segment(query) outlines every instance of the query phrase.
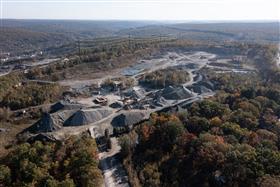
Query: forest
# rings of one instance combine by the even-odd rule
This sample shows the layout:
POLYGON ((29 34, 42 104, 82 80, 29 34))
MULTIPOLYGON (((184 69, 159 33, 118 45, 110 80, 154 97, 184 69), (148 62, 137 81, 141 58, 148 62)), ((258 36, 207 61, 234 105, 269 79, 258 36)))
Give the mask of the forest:
POLYGON ((155 71, 151 73, 146 74, 140 79, 140 83, 145 84, 152 88, 163 88, 167 86, 174 85, 178 85, 186 82, 189 80, 189 76, 188 72, 179 69, 173 68, 167 68, 169 69, 164 69, 155 71))
POLYGON ((62 96, 63 88, 57 84, 39 83, 35 81, 29 81, 25 79, 21 73, 14 73, 7 76, 0 77, 0 108, 8 108, 14 110, 25 108, 32 106, 37 106, 42 104, 49 103, 53 102, 58 99, 62 96))
MULTIPOLYGON (((4 124, 12 120, 9 116, 12 111, 29 107, 52 103, 58 100, 62 97, 64 89, 54 82, 72 76, 81 77, 84 69, 88 73, 110 70, 131 65, 141 58, 148 58, 157 53, 175 50, 182 51, 205 51, 227 55, 236 54, 248 56, 253 66, 257 68, 257 73, 239 74, 234 73, 222 74, 216 74, 211 69, 203 68, 203 75, 214 84, 216 96, 194 103, 187 107, 176 111, 162 112, 152 114, 149 120, 137 126, 129 133, 119 137, 122 162, 128 174, 129 181, 131 186, 201 186, 209 187, 224 186, 228 187, 237 186, 243 187, 251 186, 276 187, 280 186, 280 146, 279 142, 280 130, 280 88, 279 84, 280 72, 275 60, 278 50, 277 46, 273 45, 230 42, 222 43, 222 47, 214 42, 203 43, 186 40, 171 40, 159 42, 152 40, 140 43, 128 41, 95 49, 82 50, 78 53, 71 55, 67 63, 61 61, 42 68, 32 68, 26 73, 16 72, 0 78, 0 122, 4 124), (51 84, 42 84, 35 80, 49 80, 51 84)), ((8 153, 0 158, 0 186, 58 186, 100 186, 103 180, 101 171, 98 167, 98 152, 95 140, 86 136, 74 137, 59 142, 15 142, 7 147, 8 153)), ((189 75, 177 69, 168 69, 154 72, 143 77, 143 83, 156 87, 162 88, 168 85, 180 84, 189 80, 189 75)), ((131 87, 134 83, 133 79, 126 79, 124 87, 131 87)), ((101 86, 110 86, 113 80, 107 80, 101 86)), ((40 112, 36 119, 40 117, 40 112)))
POLYGON ((102 180, 102 174, 98 167, 98 153, 96 144, 94 139, 85 134, 81 136, 73 136, 64 142, 42 142, 38 141, 30 143, 23 143, 14 147, 8 155, 0 159, 0 186, 12 186, 16 187, 21 186, 30 186, 39 187, 43 186, 48 187, 70 187, 81 186, 90 187, 101 186, 102 180))
POLYGON ((20 54, 43 51, 47 53, 56 54, 61 54, 61 48, 68 50, 70 45, 71 51, 75 50, 75 43, 79 40, 86 41, 98 38, 113 37, 123 38, 121 37, 144 38, 150 38, 155 36, 160 37, 175 37, 179 39, 194 40, 207 42, 208 41, 230 41, 251 42, 255 43, 259 42, 268 43, 275 42, 276 44, 279 40, 279 24, 278 22, 232 23, 168 23, 162 24, 162 22, 154 21, 121 21, 111 20, 105 21, 81 20, 77 21, 71 20, 20 20, 4 19, 1 31, 0 39, 3 41, 0 45, 0 49, 4 52, 10 52, 13 54, 20 54))
POLYGON ((134 128, 132 132, 120 138, 122 149, 123 164, 125 165, 132 186, 227 186, 263 186, 280 186, 280 148, 279 144, 280 128, 280 94, 279 79, 275 78, 279 75, 274 59, 274 49, 265 47, 256 51, 251 48, 251 55, 255 55, 255 64, 259 69, 258 74, 215 74, 209 70, 207 75, 210 80, 214 82, 218 92, 214 97, 192 104, 186 108, 171 112, 153 114, 149 120, 134 128))

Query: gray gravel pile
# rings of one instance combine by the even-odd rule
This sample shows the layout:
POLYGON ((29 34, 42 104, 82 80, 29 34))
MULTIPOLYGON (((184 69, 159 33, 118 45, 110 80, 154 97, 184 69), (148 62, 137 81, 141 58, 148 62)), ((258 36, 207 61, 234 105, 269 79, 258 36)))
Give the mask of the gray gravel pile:
POLYGON ((145 90, 141 89, 135 89, 133 88, 123 93, 125 95, 123 96, 135 98, 138 99, 143 99, 145 96, 145 90))
POLYGON ((52 135, 44 133, 40 133, 36 135, 29 138, 28 138, 27 142, 30 143, 34 143, 36 141, 51 142, 55 142, 56 140, 52 135))
POLYGON ((171 86, 167 86, 169 87, 164 88, 161 93, 162 98, 163 97, 167 100, 180 100, 189 98, 193 96, 193 93, 189 90, 183 86, 179 86, 175 87, 171 86))
POLYGON ((154 100, 154 104, 157 106, 162 107, 168 104, 168 102, 166 101, 167 100, 162 97, 160 95, 158 98, 157 96, 154 100))
POLYGON ((122 108, 123 107, 123 103, 122 103, 118 101, 115 102, 109 105, 111 108, 122 108))
POLYGON ((26 131, 32 133, 52 132, 57 130, 61 128, 62 127, 59 123, 57 117, 51 114, 46 113, 44 114, 43 114, 42 118, 34 124, 25 130, 26 131))
POLYGON ((133 125, 137 124, 146 119, 146 115, 142 112, 131 112, 127 113, 124 113, 117 116, 113 119, 111 123, 113 127, 129 127, 130 129, 134 126, 133 125))
POLYGON ((51 132, 55 131, 61 128, 62 128, 64 121, 68 119, 76 110, 64 110, 66 111, 57 112, 52 114, 46 113, 41 117, 41 119, 34 124, 28 128, 23 131, 25 132, 34 133, 51 132))
POLYGON ((64 101, 60 101, 51 106, 50 112, 53 113, 54 113, 60 110, 76 110, 80 109, 84 107, 84 105, 79 104, 75 104, 64 101))
POLYGON ((194 86, 190 87, 193 91, 200 94, 207 93, 211 92, 212 90, 205 87, 206 86, 196 85, 192 85, 194 86))
POLYGON ((76 112, 69 118, 64 122, 64 126, 78 126, 87 125, 98 121, 102 119, 103 119, 111 114, 112 114, 112 112, 111 110, 101 109, 89 109, 85 110, 80 110, 76 112))
POLYGON ((198 83, 196 83, 207 88, 213 90, 215 89, 215 85, 210 81, 202 81, 198 83))

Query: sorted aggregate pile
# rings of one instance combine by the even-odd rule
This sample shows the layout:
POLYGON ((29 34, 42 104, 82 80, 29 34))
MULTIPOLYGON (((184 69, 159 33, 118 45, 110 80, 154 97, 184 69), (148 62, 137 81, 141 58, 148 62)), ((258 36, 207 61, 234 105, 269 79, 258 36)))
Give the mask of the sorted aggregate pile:
POLYGON ((198 84, 212 90, 215 90, 215 86, 212 82, 208 81, 202 81, 198 83, 196 84, 198 84))
POLYGON ((123 96, 130 97, 137 99, 143 99, 145 96, 145 90, 139 88, 135 88, 135 87, 123 93, 125 95, 123 96))
POLYGON ((75 126, 88 125, 88 124, 96 122, 112 114, 112 112, 111 110, 101 109, 90 109, 86 110, 80 110, 76 112, 69 118, 64 122, 64 126, 75 126))
POLYGON ((34 124, 25 130, 26 131, 32 133, 50 132, 52 132, 61 128, 61 126, 57 121, 57 120, 53 115, 46 113, 47 114, 43 114, 42 118, 34 124))
POLYGON ((192 92, 183 86, 179 86, 175 87, 171 86, 169 86, 165 88, 161 91, 161 95, 164 99, 169 100, 180 100, 189 98, 193 96, 192 92))
POLYGON ((194 85, 189 88, 192 89, 193 92, 201 94, 206 93, 208 93, 212 91, 213 90, 206 88, 208 87, 198 85, 194 85))
POLYGON ((130 129, 134 126, 133 125, 137 124, 142 121, 146 119, 146 115, 142 112, 130 112, 128 113, 123 113, 117 116, 113 119, 111 123, 113 127, 129 127, 130 129))
POLYGON ((71 110, 70 110, 63 111, 51 114, 47 113, 43 114, 42 118, 34 124, 28 128, 24 130, 24 132, 37 133, 48 132, 52 132, 62 128, 64 121, 70 117, 75 111, 71 110))
POLYGON ((112 114, 112 110, 98 109, 90 109, 88 110, 67 110, 61 111, 51 114, 47 113, 43 114, 42 118, 34 124, 28 128, 23 131, 23 133, 27 132, 32 133, 41 133, 52 132, 60 129, 64 126, 78 126, 85 125, 96 122, 112 114))
POLYGON ((50 113, 54 113, 60 110, 77 110, 83 108, 84 106, 80 104, 75 104, 64 101, 60 101, 51 106, 50 113))
POLYGON ((122 108, 123 106, 123 104, 121 102, 117 101, 109 105, 111 108, 122 108))
POLYGON ((154 99, 154 103, 156 106, 163 107, 163 106, 168 104, 168 102, 166 101, 167 100, 162 97, 157 97, 154 99))

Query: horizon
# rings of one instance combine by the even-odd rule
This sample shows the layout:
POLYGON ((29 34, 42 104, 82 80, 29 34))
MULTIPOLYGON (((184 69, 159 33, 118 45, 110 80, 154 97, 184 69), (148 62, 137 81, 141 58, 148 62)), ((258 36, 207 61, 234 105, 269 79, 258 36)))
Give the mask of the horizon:
POLYGON ((98 0, 86 0, 82 1, 66 0, 60 0, 56 1, 50 0, 0 0, 1 19, 13 19, 66 20, 125 20, 129 21, 133 20, 146 21, 225 21, 240 21, 261 20, 263 21, 280 20, 280 12, 278 0, 200 0, 196 1, 190 0, 179 0, 175 1, 167 0, 154 0, 150 1, 144 0, 106 0, 102 1, 98 0))
POLYGON ((279 22, 280 24, 280 20, 276 19, 261 19, 241 20, 236 19, 236 20, 193 20, 163 20, 157 19, 159 20, 141 19, 60 19, 38 18, 2 18, 1 20, 23 21, 114 21, 133 22, 156 22, 161 23, 166 22, 175 23, 173 22, 190 23, 266 23, 279 22))

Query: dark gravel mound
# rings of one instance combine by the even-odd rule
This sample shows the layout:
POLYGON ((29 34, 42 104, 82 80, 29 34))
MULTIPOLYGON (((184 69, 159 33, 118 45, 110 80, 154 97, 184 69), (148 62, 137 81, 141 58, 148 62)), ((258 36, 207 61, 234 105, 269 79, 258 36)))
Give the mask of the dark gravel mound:
POLYGON ((134 126, 133 125, 137 124, 146 119, 145 116, 145 114, 141 112, 130 112, 128 113, 124 113, 117 116, 113 119, 111 123, 113 127, 129 127, 130 129, 134 126))
POLYGON ((63 127, 63 125, 64 121, 70 117, 76 110, 67 110, 63 111, 51 114, 47 113, 43 114, 42 118, 34 124, 28 128, 23 131, 23 133, 27 132, 37 134, 35 133, 51 132, 55 131, 63 127))
POLYGON ((75 104, 69 103, 65 101, 60 101, 51 106, 50 112, 53 113, 54 113, 60 110, 77 110, 83 108, 84 106, 80 104, 75 104))
POLYGON ((102 119, 103 119, 113 113, 111 112, 113 111, 102 109, 92 109, 88 110, 80 110, 76 112, 68 119, 64 122, 64 126, 77 126, 88 125, 88 124, 96 122, 102 119))
POLYGON ((207 93, 211 92, 212 90, 205 87, 206 86, 195 85, 190 88, 195 92, 200 94, 207 93))
POLYGON ((57 120, 56 117, 50 114, 46 113, 47 114, 43 114, 42 118, 34 124, 28 128, 23 131, 33 133, 52 132, 55 131, 61 128, 62 127, 57 120))
POLYGON ((168 88, 163 89, 161 94, 163 95, 161 96, 168 100, 180 100, 189 98, 193 96, 192 92, 183 86, 179 86, 175 87, 171 86, 166 87, 168 88))
POLYGON ((109 105, 111 108, 116 108, 114 109, 118 108, 122 108, 123 106, 123 104, 122 103, 117 101, 118 102, 115 102, 109 105))

